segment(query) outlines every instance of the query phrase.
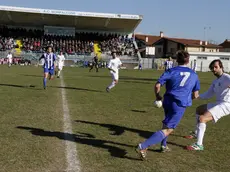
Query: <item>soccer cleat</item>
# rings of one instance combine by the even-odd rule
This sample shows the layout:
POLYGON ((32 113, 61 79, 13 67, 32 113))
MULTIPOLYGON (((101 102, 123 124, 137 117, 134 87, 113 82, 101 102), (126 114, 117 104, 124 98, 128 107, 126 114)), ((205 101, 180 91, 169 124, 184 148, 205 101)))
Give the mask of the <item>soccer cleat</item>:
POLYGON ((201 151, 205 150, 204 149, 203 145, 199 145, 196 143, 193 144, 189 146, 188 145, 186 149, 189 150, 201 151))
POLYGON ((167 146, 163 146, 162 144, 160 151, 161 150, 162 153, 169 152, 172 150, 167 146))
POLYGON ((147 153, 147 149, 141 149, 140 147, 140 143, 135 150, 136 150, 136 151, 139 155, 142 160, 146 160, 147 153))
POLYGON ((60 78, 60 76, 57 76, 57 78, 60 78))
POLYGON ((110 90, 107 86, 106 90, 109 94, 109 90, 110 90))
POLYGON ((195 132, 191 132, 190 135, 186 136, 184 136, 184 138, 191 139, 196 139, 197 138, 197 134, 196 136, 195 132))

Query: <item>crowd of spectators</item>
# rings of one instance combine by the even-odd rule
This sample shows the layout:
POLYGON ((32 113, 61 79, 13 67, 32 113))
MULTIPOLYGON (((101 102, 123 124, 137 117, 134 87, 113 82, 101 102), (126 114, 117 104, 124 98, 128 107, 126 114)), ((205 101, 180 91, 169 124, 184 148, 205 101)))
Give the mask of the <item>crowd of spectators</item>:
POLYGON ((52 46, 55 52, 59 52, 61 51, 65 53, 72 54, 90 54, 94 52, 94 44, 97 43, 102 54, 111 54, 111 51, 116 51, 118 55, 127 55, 132 56, 136 54, 132 39, 127 36, 121 36, 116 34, 94 33, 86 33, 84 32, 80 33, 76 33, 75 36, 66 36, 44 35, 44 30, 37 30, 18 28, 14 28, 0 27, 0 50, 2 51, 9 50, 13 48, 17 48, 19 45, 16 44, 16 40, 21 40, 21 49, 25 51, 39 52, 43 52, 47 46, 52 46))

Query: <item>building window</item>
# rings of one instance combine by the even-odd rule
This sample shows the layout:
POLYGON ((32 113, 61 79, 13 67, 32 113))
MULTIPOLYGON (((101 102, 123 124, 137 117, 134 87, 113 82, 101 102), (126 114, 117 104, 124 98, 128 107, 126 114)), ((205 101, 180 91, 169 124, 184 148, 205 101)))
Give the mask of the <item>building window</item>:
POLYGON ((198 59, 203 60, 207 60, 207 57, 198 57, 198 59))
POLYGON ((161 53, 162 51, 162 49, 160 48, 158 48, 158 53, 161 53))
POLYGON ((175 48, 171 48, 170 51, 171 53, 175 53, 176 52, 175 48))

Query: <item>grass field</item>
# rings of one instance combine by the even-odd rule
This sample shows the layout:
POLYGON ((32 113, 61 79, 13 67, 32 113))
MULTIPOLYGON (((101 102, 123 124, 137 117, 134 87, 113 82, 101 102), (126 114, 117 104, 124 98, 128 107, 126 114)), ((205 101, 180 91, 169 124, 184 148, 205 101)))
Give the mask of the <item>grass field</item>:
MULTIPOLYGON (((154 95, 153 90, 153 86, 156 80, 160 76, 161 71, 148 70, 144 71, 124 70, 120 71, 120 82, 109 94, 105 90, 106 86, 112 81, 107 70, 101 70, 97 73, 93 71, 90 74, 87 69, 71 68, 64 68, 63 77, 65 83, 65 87, 61 87, 60 79, 56 79, 48 83, 48 90, 42 90, 42 69, 37 67, 14 66, 10 69, 5 66, 0 66, 0 171, 9 172, 44 172, 48 171, 57 172, 65 171, 67 166, 65 154, 65 142, 74 142, 77 147, 77 153, 80 163, 82 172, 190 172, 194 171, 199 172, 228 172, 230 168, 229 160, 230 156, 229 116, 222 119, 216 124, 209 123, 207 127, 204 143, 205 147, 205 151, 201 152, 189 152, 183 148, 196 140, 187 140, 182 137, 187 134, 194 128, 195 120, 195 116, 194 111, 197 106, 208 101, 194 101, 193 106, 187 109, 184 117, 180 124, 173 134, 168 140, 172 152, 164 153, 159 153, 159 145, 153 146, 148 153, 148 161, 140 161, 134 149, 137 144, 150 136, 152 132, 160 129, 162 120, 164 115, 162 108, 158 109, 153 107, 154 95), (65 90, 70 114, 73 133, 66 133, 75 138, 73 140, 69 140, 65 138, 63 128, 62 89, 65 90)), ((214 78, 211 73, 199 73, 201 84, 201 93, 207 89, 214 78)))

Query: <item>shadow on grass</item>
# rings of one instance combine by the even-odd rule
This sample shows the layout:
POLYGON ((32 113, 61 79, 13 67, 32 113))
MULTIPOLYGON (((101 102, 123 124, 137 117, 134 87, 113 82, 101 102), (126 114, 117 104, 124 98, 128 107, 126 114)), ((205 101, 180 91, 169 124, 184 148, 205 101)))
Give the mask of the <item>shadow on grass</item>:
MULTIPOLYGON (((119 79, 123 80, 127 80, 142 81, 153 81, 151 82, 156 81, 159 79, 153 78, 140 78, 132 77, 123 76, 119 77, 119 79)), ((87 76, 89 77, 104 78, 111 78, 111 76, 110 75, 106 76, 92 75, 87 76)))
POLYGON ((35 88, 36 86, 35 85, 31 85, 27 86, 23 85, 9 84, 1 84, 0 82, 0 86, 10 87, 19 88, 31 89, 36 90, 42 90, 41 88, 39 89, 40 88, 35 88))
MULTIPOLYGON (((129 157, 125 154, 127 154, 126 150, 115 146, 110 145, 112 144, 122 146, 130 147, 134 147, 133 146, 125 144, 115 142, 106 140, 96 139, 93 135, 85 133, 81 133, 73 134, 61 132, 51 131, 47 131, 42 129, 36 128, 27 127, 23 126, 18 126, 17 129, 27 130, 32 134, 37 136, 48 137, 55 137, 61 140, 69 141, 78 143, 86 145, 91 146, 98 148, 102 148, 108 150, 111 156, 118 158, 123 158, 133 160, 139 160, 141 159, 129 157)), ((91 156, 93 155, 88 155, 91 156)))
POLYGON ((150 82, 138 81, 131 81, 121 80, 120 82, 126 83, 137 84, 146 84, 151 85, 152 84, 153 86, 154 82, 150 82))
POLYGON ((63 87, 61 86, 49 86, 47 87, 55 88, 64 89, 68 89, 82 91, 95 92, 102 92, 104 91, 90 89, 84 88, 68 87, 68 86, 63 87))
POLYGON ((111 124, 105 124, 93 122, 87 121, 77 120, 74 122, 87 124, 94 125, 95 125, 107 128, 110 132, 111 131, 113 132, 109 135, 121 135, 126 131, 128 131, 136 133, 140 136, 145 138, 149 138, 153 133, 153 132, 141 130, 130 128, 122 126, 115 125, 111 124))
POLYGON ((134 109, 130 110, 133 112, 140 113, 146 113, 146 111, 134 109))
MULTIPOLYGON (((78 120, 75 121, 75 122, 87 124, 100 126, 106 128, 110 131, 112 131, 111 135, 121 135, 126 131, 137 133, 139 136, 147 139, 148 138, 153 134, 153 132, 141 130, 125 127, 111 124, 105 124, 93 122, 78 120)), ((171 142, 167 142, 167 143, 175 146, 180 147, 184 149, 186 148, 186 146, 171 142)), ((182 137, 183 139, 183 136, 174 134, 172 134, 169 137, 173 136, 178 137, 182 137)), ((159 150, 153 150, 151 151, 158 152, 162 152, 159 150)))
POLYGON ((34 77, 43 78, 43 75, 34 75, 24 74, 20 74, 21 76, 34 77))

